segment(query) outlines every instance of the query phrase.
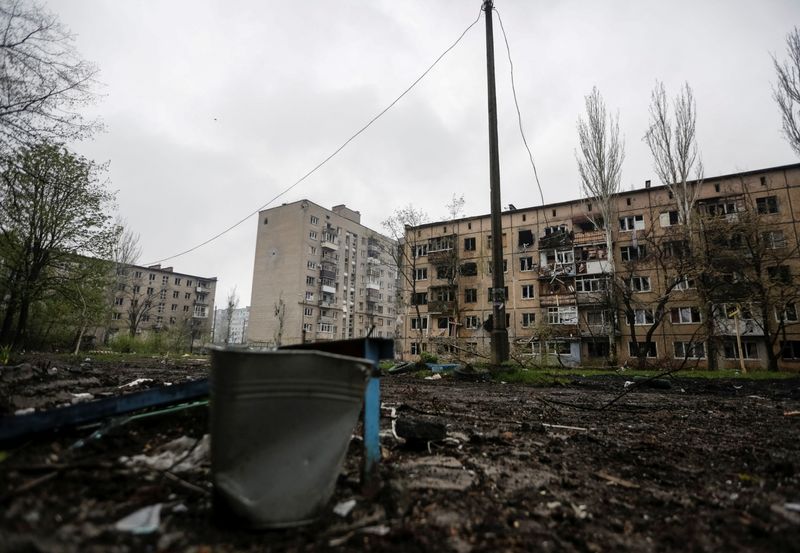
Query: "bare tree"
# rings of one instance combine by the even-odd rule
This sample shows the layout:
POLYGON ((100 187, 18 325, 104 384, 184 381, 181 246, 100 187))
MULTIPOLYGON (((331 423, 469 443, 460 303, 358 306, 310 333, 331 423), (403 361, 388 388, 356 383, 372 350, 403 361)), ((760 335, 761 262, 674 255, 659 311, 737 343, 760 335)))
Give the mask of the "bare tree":
POLYGON ((686 82, 674 101, 674 120, 670 111, 663 82, 657 82, 651 94, 650 115, 650 125, 644 139, 652 153, 656 173, 660 180, 671 192, 678 206, 679 221, 688 225, 691 221, 692 210, 700 190, 699 184, 703 177, 703 166, 699 156, 696 138, 696 107, 692 89, 686 82), (693 185, 688 184, 692 177, 698 182, 693 185))
POLYGON ((463 216, 465 202, 464 195, 458 196, 454 193, 452 197, 451 202, 446 205, 449 220, 454 220, 459 218, 463 216))
POLYGON ((783 132, 787 140, 796 153, 800 156, 800 30, 796 27, 786 36, 786 43, 788 59, 781 63, 773 54, 772 58, 778 79, 773 88, 773 96, 781 111, 783 132))
POLYGON ((236 286, 234 286, 227 296, 225 315, 225 323, 226 323, 224 344, 228 345, 230 341, 231 331, 231 325, 234 313, 237 308, 239 303, 239 299, 236 286))
MULTIPOLYGON (((608 273, 614 275, 613 221, 617 194, 620 188, 621 170, 624 157, 624 142, 619 139, 618 115, 612 116, 607 113, 605 104, 599 90, 595 86, 589 96, 585 96, 586 120, 579 118, 577 125, 580 153, 575 153, 581 180, 583 195, 597 202, 605 232, 606 246, 608 253, 608 273)), ((609 356, 612 364, 616 357, 615 321, 609 321, 608 329, 609 356)), ((614 305, 614 286, 609 286, 609 304, 614 305)))
POLYGON ((85 120, 77 110, 95 99, 94 87, 97 70, 93 64, 82 59, 74 47, 74 36, 51 14, 42 5, 21 0, 1 0, 0 5, 0 49, 2 56, 0 67, 0 146, 7 147, 43 140, 62 141, 80 138, 90 134, 100 126, 98 122, 85 120))
POLYGON ((404 299, 404 307, 413 306, 415 312, 419 343, 422 344, 424 335, 422 327, 422 320, 419 306, 421 299, 417 292, 416 281, 419 258, 427 254, 427 240, 423 241, 419 239, 418 233, 407 231, 426 223, 429 218, 424 211, 415 208, 410 204, 405 207, 397 209, 392 216, 383 221, 382 225, 398 243, 397 248, 390 253, 394 259, 400 276, 406 283, 410 292, 410 296, 404 299))

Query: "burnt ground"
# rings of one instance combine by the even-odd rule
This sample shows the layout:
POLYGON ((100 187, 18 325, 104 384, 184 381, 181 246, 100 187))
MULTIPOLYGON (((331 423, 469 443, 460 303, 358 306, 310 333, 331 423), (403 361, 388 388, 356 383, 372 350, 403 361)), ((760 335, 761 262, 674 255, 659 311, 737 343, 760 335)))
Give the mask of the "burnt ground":
MULTIPOLYGON (((0 551, 195 551, 459 551, 800 551, 800 429, 800 380, 750 381, 677 379, 669 389, 635 388, 607 409, 598 408, 620 395, 625 379, 615 376, 575 379, 571 384, 544 389, 509 384, 458 382, 449 377, 431 382, 407 375, 383 378, 382 491, 369 502, 359 494, 360 441, 353 439, 333 500, 315 523, 301 528, 255 532, 233 528, 214 517, 207 459, 202 453, 208 422, 207 407, 201 406, 103 427, 101 437, 80 443, 97 428, 76 429, 36 437, 0 456, 0 551), (392 414, 404 422, 432 421, 446 424, 446 438, 412 448, 392 436, 392 414), (140 535, 116 529, 115 523, 138 509, 161 502, 160 524, 154 532, 140 535), (183 437, 180 453, 164 466, 147 468, 128 459, 139 454, 156 455, 170 441, 183 437), (333 513, 334 505, 355 498, 356 506, 343 517, 333 513)), ((205 376, 207 369, 189 360, 182 363, 137 362, 125 367, 88 363, 70 368, 41 358, 30 366, 0 371, 1 410, 8 412, 33 405, 44 407, 73 401, 75 393, 92 393, 95 397, 127 391, 117 387, 141 377, 153 378, 139 387, 205 376)))

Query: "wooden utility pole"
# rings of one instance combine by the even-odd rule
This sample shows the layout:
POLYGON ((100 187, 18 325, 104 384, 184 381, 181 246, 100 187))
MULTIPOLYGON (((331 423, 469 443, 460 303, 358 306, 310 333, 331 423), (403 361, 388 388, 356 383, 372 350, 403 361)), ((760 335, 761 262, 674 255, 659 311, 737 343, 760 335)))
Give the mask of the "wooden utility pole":
POLYGON ((491 360, 493 365, 498 365, 509 359, 509 345, 506 324, 503 261, 503 248, 501 214, 500 178, 495 78, 492 18, 493 4, 491 0, 484 0, 483 7, 486 23, 487 81, 488 89, 489 145, 491 204, 492 285, 493 324, 491 332, 491 360))

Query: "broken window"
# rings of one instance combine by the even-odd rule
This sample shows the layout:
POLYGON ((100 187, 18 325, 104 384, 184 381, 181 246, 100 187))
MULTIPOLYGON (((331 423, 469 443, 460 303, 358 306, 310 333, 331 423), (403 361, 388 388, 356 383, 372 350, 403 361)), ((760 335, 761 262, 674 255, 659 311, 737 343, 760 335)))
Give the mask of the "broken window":
POLYGON ((449 266, 438 266, 437 269, 437 279, 449 279, 453 278, 453 267, 449 266))
POLYGON ((439 317, 441 318, 437 318, 437 328, 440 329, 447 329, 449 326, 449 319, 446 317, 439 317))
POLYGON ((460 274, 463 276, 474 276, 478 274, 477 268, 477 264, 472 262, 467 263, 463 263, 460 267, 460 274))
POLYGON ((588 278, 584 277, 582 278, 576 278, 575 283, 576 291, 582 293, 586 293, 606 291, 607 290, 608 282, 607 278, 603 277, 599 278, 588 278))
POLYGON ((535 313, 522 313, 522 327, 527 328, 535 325, 535 313))
POLYGON ((532 299, 535 297, 534 286, 535 285, 529 284, 525 284, 527 285, 522 285, 522 299, 532 299))
POLYGON ((769 267, 766 269, 771 280, 785 284, 789 284, 791 281, 791 274, 788 266, 782 265, 777 266, 769 267))
POLYGON ((770 249, 776 249, 784 247, 788 244, 784 234, 783 230, 775 230, 773 231, 769 231, 762 233, 762 240, 766 247, 770 249))
POLYGON ((464 238, 464 250, 467 251, 475 251, 476 249, 476 241, 475 237, 464 238))
POLYGON ((760 214, 771 214, 778 213, 778 204, 776 196, 766 196, 768 197, 756 198, 756 204, 757 212, 760 214))
POLYGON ((477 302, 477 289, 475 288, 467 288, 469 289, 465 289, 465 303, 473 303, 477 302))
POLYGON ((645 245, 640 245, 636 246, 621 246, 621 259, 624 261, 631 261, 643 259, 645 258, 647 253, 645 245))
POLYGON ((413 253, 412 251, 414 257, 421 257, 426 256, 428 251, 428 247, 427 244, 420 244, 415 246, 414 245, 413 251, 413 253))
POLYGON ((643 217, 643 215, 634 215, 630 216, 623 217, 619 219, 620 225, 620 230, 623 231, 644 230, 645 228, 643 217))
POLYGON ((678 211, 668 211, 670 212, 661 213, 659 217, 660 225, 663 228, 675 225, 679 223, 678 211))
POLYGON ((532 271, 534 267, 533 257, 520 257, 520 271, 532 271))
POLYGON ((629 283, 629 287, 632 291, 637 292, 646 292, 651 290, 650 279, 649 277, 635 276, 630 279, 629 283))
POLYGON ((686 358, 701 359, 705 358, 705 346, 703 342, 677 341, 674 344, 674 355, 676 359, 682 359, 686 358))
POLYGON ((792 360, 796 360, 800 359, 800 341, 792 340, 788 341, 781 341, 781 350, 783 359, 792 360))
MULTIPOLYGON (((727 359, 738 359, 740 358, 738 345, 736 339, 728 339, 723 343, 724 353, 724 357, 727 359)), ((746 359, 758 359, 758 347, 756 342, 746 341, 742 341, 742 356, 746 359)))
POLYGON ((645 353, 645 356, 649 358, 657 358, 657 348, 655 342, 629 342, 629 355, 633 357, 638 357, 639 352, 645 353))
POLYGON ((415 271, 415 280, 427 280, 427 268, 417 268, 415 271))
POLYGON ((479 329, 481 325, 481 322, 479 317, 475 315, 465 316, 465 328, 473 330, 475 329, 479 329))
POLYGON ((412 299, 412 305, 427 305, 427 292, 418 292, 413 294, 412 299))
POLYGON ((524 248, 532 246, 534 241, 533 234, 532 230, 520 230, 518 234, 518 246, 524 248))

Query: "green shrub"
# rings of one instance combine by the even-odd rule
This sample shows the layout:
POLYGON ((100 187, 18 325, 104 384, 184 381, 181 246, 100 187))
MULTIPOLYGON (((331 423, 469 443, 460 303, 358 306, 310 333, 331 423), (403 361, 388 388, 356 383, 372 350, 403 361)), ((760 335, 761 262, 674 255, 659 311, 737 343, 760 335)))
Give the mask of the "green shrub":
POLYGON ((424 351, 420 355, 420 361, 423 363, 431 363, 435 364, 439 363, 438 357, 434 354, 424 351))

